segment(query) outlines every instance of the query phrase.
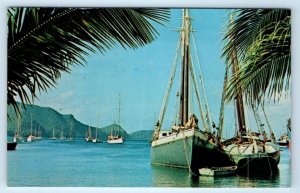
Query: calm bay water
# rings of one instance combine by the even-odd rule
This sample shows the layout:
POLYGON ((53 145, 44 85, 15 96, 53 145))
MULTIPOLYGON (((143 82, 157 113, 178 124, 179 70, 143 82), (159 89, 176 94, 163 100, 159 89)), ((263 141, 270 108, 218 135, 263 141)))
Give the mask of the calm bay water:
POLYGON ((8 162, 7 166, 8 170, 8 186, 17 186, 60 187, 64 186, 91 187, 290 187, 290 176, 291 171, 290 164, 290 155, 287 148, 282 149, 281 154, 281 160, 279 166, 279 175, 272 178, 251 178, 238 176, 213 178, 211 177, 192 177, 187 170, 155 166, 150 165, 150 144, 146 141, 127 141, 123 144, 112 144, 102 143, 98 144, 86 143, 83 139, 79 139, 72 142, 65 142, 46 140, 39 141, 28 144, 18 144, 16 151, 7 151, 8 162))

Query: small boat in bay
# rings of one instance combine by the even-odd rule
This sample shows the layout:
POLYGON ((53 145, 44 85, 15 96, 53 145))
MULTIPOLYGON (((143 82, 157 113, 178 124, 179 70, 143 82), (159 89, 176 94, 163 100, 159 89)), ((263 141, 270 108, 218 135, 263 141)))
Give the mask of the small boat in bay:
POLYGON ((26 142, 33 142, 35 140, 35 136, 34 136, 30 133, 26 138, 26 142))
POLYGON ((236 174, 237 166, 230 166, 226 167, 219 167, 203 168, 199 169, 199 172, 200 176, 209 176, 213 177, 218 176, 230 176, 236 174))
POLYGON ((98 135, 98 131, 99 119, 99 115, 98 113, 97 123, 97 127, 95 129, 95 138, 92 139, 92 142, 95 143, 102 143, 102 142, 98 135))
POLYGON ((64 135, 64 131, 62 126, 61 135, 59 139, 62 140, 66 140, 66 137, 64 135))
POLYGON ((43 139, 42 136, 42 129, 39 125, 38 131, 37 129, 37 132, 34 133, 36 133, 35 136, 35 140, 42 140, 43 139))
POLYGON ((114 134, 114 128, 115 124, 113 124, 113 127, 111 131, 110 135, 107 136, 107 143, 112 144, 120 144, 124 143, 124 137, 120 135, 120 122, 121 106, 120 108, 121 104, 121 98, 119 94, 119 98, 118 113, 118 121, 116 134, 114 134))
POLYGON ((89 125, 88 128, 86 131, 85 141, 88 142, 92 142, 93 136, 92 138, 92 133, 91 128, 89 125))
POLYGON ((282 135, 281 136, 278 140, 277 142, 280 146, 284 147, 288 147, 290 145, 291 135, 291 119, 288 119, 286 127, 286 133, 285 133, 282 135))
MULTIPOLYGON (((16 128, 15 134, 13 138, 13 142, 19 143, 23 143, 24 141, 24 139, 22 135, 22 123, 20 114, 18 113, 17 115, 16 128)), ((20 112, 22 111, 21 104, 20 106, 20 112)))
POLYGON ((289 138, 287 133, 285 133, 282 135, 281 136, 278 140, 277 143, 281 146, 287 147, 289 144, 289 138))
POLYGON ((26 138, 26 142, 34 142, 35 140, 35 136, 33 135, 32 122, 32 115, 31 113, 30 126, 30 133, 26 138))
POLYGON ((218 144, 214 133, 212 129, 210 113, 204 87, 201 71, 199 70, 199 76, 195 74, 195 70, 192 58, 193 52, 196 56, 198 51, 192 52, 193 48, 190 39, 193 38, 193 29, 191 24, 191 20, 188 9, 183 9, 182 22, 181 30, 178 30, 180 34, 177 46, 175 59, 171 68, 171 72, 166 92, 163 101, 158 121, 155 125, 153 136, 151 142, 151 163, 155 165, 189 169, 192 173, 197 175, 200 168, 222 167, 235 165, 229 156, 218 144), (165 130, 161 130, 162 127, 172 86, 174 81, 178 64, 180 64, 180 76, 179 80, 180 86, 176 95, 178 108, 175 107, 176 111, 175 120, 173 124, 165 130), (197 114, 201 117, 202 128, 199 128, 197 114), (191 108, 193 99, 195 99, 195 108, 191 108), (199 85, 202 88, 200 93, 199 85), (192 97, 192 94, 197 95, 192 97))
POLYGON ((15 150, 16 150, 17 144, 17 142, 7 142, 7 149, 8 151, 15 150))
POLYGON ((110 134, 107 138, 107 143, 112 144, 121 144, 125 141, 124 140, 122 136, 116 135, 111 134, 111 136, 110 134))
POLYGON ((55 135, 55 128, 53 126, 52 137, 51 136, 50 140, 57 140, 58 139, 55 135))
POLYGON ((67 141, 70 141, 68 142, 73 141, 73 122, 71 122, 69 132, 69 138, 68 136, 67 141))

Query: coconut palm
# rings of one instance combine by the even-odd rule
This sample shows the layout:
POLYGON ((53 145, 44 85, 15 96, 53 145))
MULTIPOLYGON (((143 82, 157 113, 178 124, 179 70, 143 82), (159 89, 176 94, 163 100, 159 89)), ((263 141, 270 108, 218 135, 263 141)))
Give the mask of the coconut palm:
POLYGON ((234 12, 235 17, 228 27, 228 31, 224 39, 226 42, 224 49, 223 55, 226 59, 226 62, 229 62, 233 55, 236 55, 241 66, 239 70, 233 74, 229 82, 226 95, 227 100, 230 100, 236 97, 235 89, 237 88, 241 89, 249 103, 259 102, 263 100, 266 96, 270 98, 277 99, 284 91, 289 89, 289 82, 291 74, 291 53, 290 49, 291 41, 291 33, 290 10, 284 9, 240 9, 234 12))
POLYGON ((62 72, 70 72, 70 66, 75 65, 82 65, 86 62, 84 56, 97 51, 104 52, 118 44, 125 48, 130 48, 135 49, 151 42, 157 37, 158 33, 152 25, 150 21, 162 24, 168 20, 169 16, 169 10, 153 8, 103 8, 99 9, 79 8, 9 8, 7 13, 8 35, 8 78, 7 82, 8 90, 8 97, 7 102, 17 108, 16 102, 15 98, 18 96, 22 102, 31 103, 36 96, 36 91, 45 91, 54 86, 60 77, 62 72))

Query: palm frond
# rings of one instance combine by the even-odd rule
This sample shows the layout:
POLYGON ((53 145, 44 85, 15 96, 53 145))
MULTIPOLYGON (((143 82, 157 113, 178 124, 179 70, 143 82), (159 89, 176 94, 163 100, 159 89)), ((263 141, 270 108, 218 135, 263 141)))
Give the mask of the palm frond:
POLYGON ((228 26, 228 29, 223 40, 227 43, 223 50, 222 57, 225 57, 227 62, 230 61, 230 56, 234 50, 237 50, 238 59, 242 60, 244 59, 248 48, 250 47, 255 40, 259 34, 265 33, 267 34, 273 31, 265 30, 267 25, 273 24, 285 19, 286 17, 290 16, 290 10, 286 9, 238 9, 233 12, 234 16, 235 14, 235 19, 233 23, 228 26))
POLYGON ((85 56, 92 52, 99 51, 103 53, 110 49, 118 44, 125 48, 129 48, 134 49, 152 42, 157 37, 158 33, 152 25, 151 21, 161 24, 169 20, 169 9, 146 8, 142 9, 118 8, 103 8, 99 9, 81 8, 9 8, 7 13, 8 35, 8 104, 16 105, 15 97, 19 96, 22 102, 31 103, 36 96, 36 91, 47 91, 48 88, 55 86, 57 79, 60 78, 62 72, 70 72, 70 65, 83 65, 85 62, 85 56))
POLYGON ((291 55, 290 51, 291 39, 290 17, 286 17, 284 20, 270 23, 261 30, 261 34, 258 35, 255 40, 248 49, 243 62, 242 68, 232 76, 229 82, 229 87, 227 91, 227 100, 232 100, 235 96, 235 88, 240 88, 249 103, 258 102, 265 98, 266 94, 270 98, 278 99, 283 91, 289 90, 289 81, 291 74, 291 55), (264 31, 272 32, 269 34, 264 31))

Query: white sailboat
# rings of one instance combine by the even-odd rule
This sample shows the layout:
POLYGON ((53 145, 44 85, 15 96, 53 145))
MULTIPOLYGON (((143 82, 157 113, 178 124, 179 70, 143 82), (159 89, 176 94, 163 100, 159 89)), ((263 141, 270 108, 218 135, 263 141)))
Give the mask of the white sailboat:
POLYGON ((39 127, 37 133, 35 136, 35 140, 42 140, 43 139, 42 136, 42 130, 40 126, 39 127))
POLYGON ((111 133, 107 138, 107 143, 114 144, 122 144, 124 141, 124 137, 120 135, 119 136, 120 128, 120 110, 121 112, 120 103, 121 103, 120 98, 120 94, 119 96, 119 100, 118 113, 118 118, 117 133, 118 134, 114 135, 112 130, 111 133))
POLYGON ((31 123, 30 134, 27 136, 26 141, 27 142, 33 142, 35 140, 35 136, 33 136, 32 123, 32 113, 31 115, 31 123))
POLYGON ((101 139, 98 137, 98 131, 99 119, 99 115, 98 113, 97 122, 97 126, 95 130, 95 138, 92 139, 92 142, 95 143, 102 143, 101 139))
POLYGON ((92 138, 93 140, 92 135, 91 127, 89 125, 87 131, 86 129, 86 134, 85 141, 88 142, 92 142, 92 138))
POLYGON ((68 136, 67 141, 73 141, 73 122, 71 122, 70 127, 69 134, 69 138, 68 136))
POLYGON ((65 138, 63 128, 62 126, 61 137, 60 135, 60 140, 66 140, 66 136, 65 138))
POLYGON ((22 130, 21 117, 19 113, 21 113, 22 112, 21 105, 20 103, 20 111, 17 115, 16 130, 15 134, 13 138, 13 142, 19 143, 23 143, 24 141, 23 137, 22 136, 22 130))
POLYGON ((52 138, 51 136, 50 140, 57 140, 58 139, 55 135, 55 128, 53 126, 52 138))

